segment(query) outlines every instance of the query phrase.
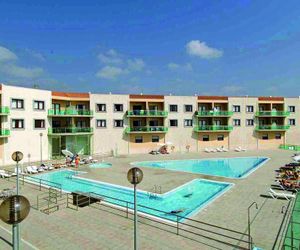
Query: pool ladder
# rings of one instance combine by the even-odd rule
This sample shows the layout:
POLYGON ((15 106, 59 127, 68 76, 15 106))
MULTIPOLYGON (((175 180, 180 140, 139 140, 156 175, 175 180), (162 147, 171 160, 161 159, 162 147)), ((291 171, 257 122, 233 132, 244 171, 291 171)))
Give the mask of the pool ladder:
POLYGON ((157 195, 162 193, 162 189, 160 185, 154 185, 153 190, 152 188, 152 192, 148 192, 149 198, 154 198, 154 199, 158 197, 159 196, 157 195))

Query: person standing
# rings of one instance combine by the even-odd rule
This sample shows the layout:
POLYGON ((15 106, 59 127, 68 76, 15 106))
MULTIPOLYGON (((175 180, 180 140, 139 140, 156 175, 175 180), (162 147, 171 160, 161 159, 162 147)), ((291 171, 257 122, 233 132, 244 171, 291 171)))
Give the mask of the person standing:
POLYGON ((75 167, 78 168, 79 166, 80 159, 78 155, 78 153, 75 158, 75 167))

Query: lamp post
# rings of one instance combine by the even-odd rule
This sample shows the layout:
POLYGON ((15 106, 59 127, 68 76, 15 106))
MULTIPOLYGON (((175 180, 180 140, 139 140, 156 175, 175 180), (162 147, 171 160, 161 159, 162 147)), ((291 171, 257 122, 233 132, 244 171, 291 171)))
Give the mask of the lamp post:
POLYGON ((137 202, 136 185, 138 184, 142 181, 143 177, 143 173, 141 169, 134 167, 129 170, 127 174, 127 178, 130 183, 134 185, 134 250, 138 250, 137 233, 137 211, 137 202))
POLYGON ((23 196, 19 195, 13 195, 2 202, 0 206, 0 217, 2 221, 13 226, 12 243, 13 249, 15 250, 19 250, 19 243, 20 241, 18 237, 19 235, 16 234, 17 228, 19 223, 25 219, 29 213, 30 209, 30 204, 27 198, 23 196))
POLYGON ((251 225, 250 214, 250 210, 253 205, 255 205, 256 209, 258 209, 258 204, 255 202, 253 202, 248 208, 248 237, 249 245, 249 249, 252 249, 252 245, 251 234, 251 225))
POLYGON ((43 133, 38 134, 40 135, 40 166, 42 163, 42 141, 43 133))
MULTIPOLYGON (((12 160, 16 162, 16 170, 17 174, 16 179, 16 193, 18 197, 19 195, 19 160, 20 162, 23 158, 23 153, 19 151, 17 151, 12 154, 12 160)), ((19 249, 19 242, 20 238, 19 227, 17 223, 12 223, 13 225, 13 245, 14 249, 19 249)))

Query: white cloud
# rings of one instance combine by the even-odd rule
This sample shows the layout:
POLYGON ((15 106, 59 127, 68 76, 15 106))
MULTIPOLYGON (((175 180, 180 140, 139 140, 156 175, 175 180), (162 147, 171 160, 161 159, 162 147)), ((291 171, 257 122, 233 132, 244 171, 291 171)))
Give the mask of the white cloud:
POLYGON ((192 65, 189 63, 187 63, 183 65, 171 62, 171 64, 170 62, 167 66, 169 70, 177 70, 192 71, 193 69, 192 65))
POLYGON ((138 58, 133 58, 135 59, 131 59, 127 60, 128 68, 129 71, 141 71, 145 66, 145 64, 143 60, 138 58))
POLYGON ((121 57, 115 50, 111 49, 106 52, 98 54, 98 59, 104 64, 121 64, 123 63, 123 59, 121 57))
POLYGON ((32 78, 36 78, 40 76, 44 73, 44 70, 42 68, 38 67, 27 68, 25 67, 21 67, 14 64, 3 64, 5 65, 1 65, 1 67, 0 71, 9 76, 19 78, 24 78, 28 79, 32 78))
POLYGON ((4 47, 0 46, 0 62, 8 61, 17 60, 17 58, 16 54, 15 54, 11 51, 4 47))
POLYGON ((96 77, 108 79, 112 80, 115 79, 121 75, 126 74, 127 72, 127 71, 119 67, 111 66, 105 66, 99 70, 96 74, 96 77))
POLYGON ((192 40, 186 44, 186 50, 188 54, 194 56, 198 56, 205 59, 218 58, 222 56, 223 55, 223 51, 207 46, 205 42, 202 42, 198 40, 192 40))

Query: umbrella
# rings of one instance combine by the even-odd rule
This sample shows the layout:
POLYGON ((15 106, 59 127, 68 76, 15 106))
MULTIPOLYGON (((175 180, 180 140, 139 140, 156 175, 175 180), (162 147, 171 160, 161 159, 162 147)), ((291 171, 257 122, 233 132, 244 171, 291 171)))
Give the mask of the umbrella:
POLYGON ((72 157, 75 155, 73 153, 68 150, 64 149, 66 150, 62 150, 62 152, 65 156, 69 156, 72 157))

